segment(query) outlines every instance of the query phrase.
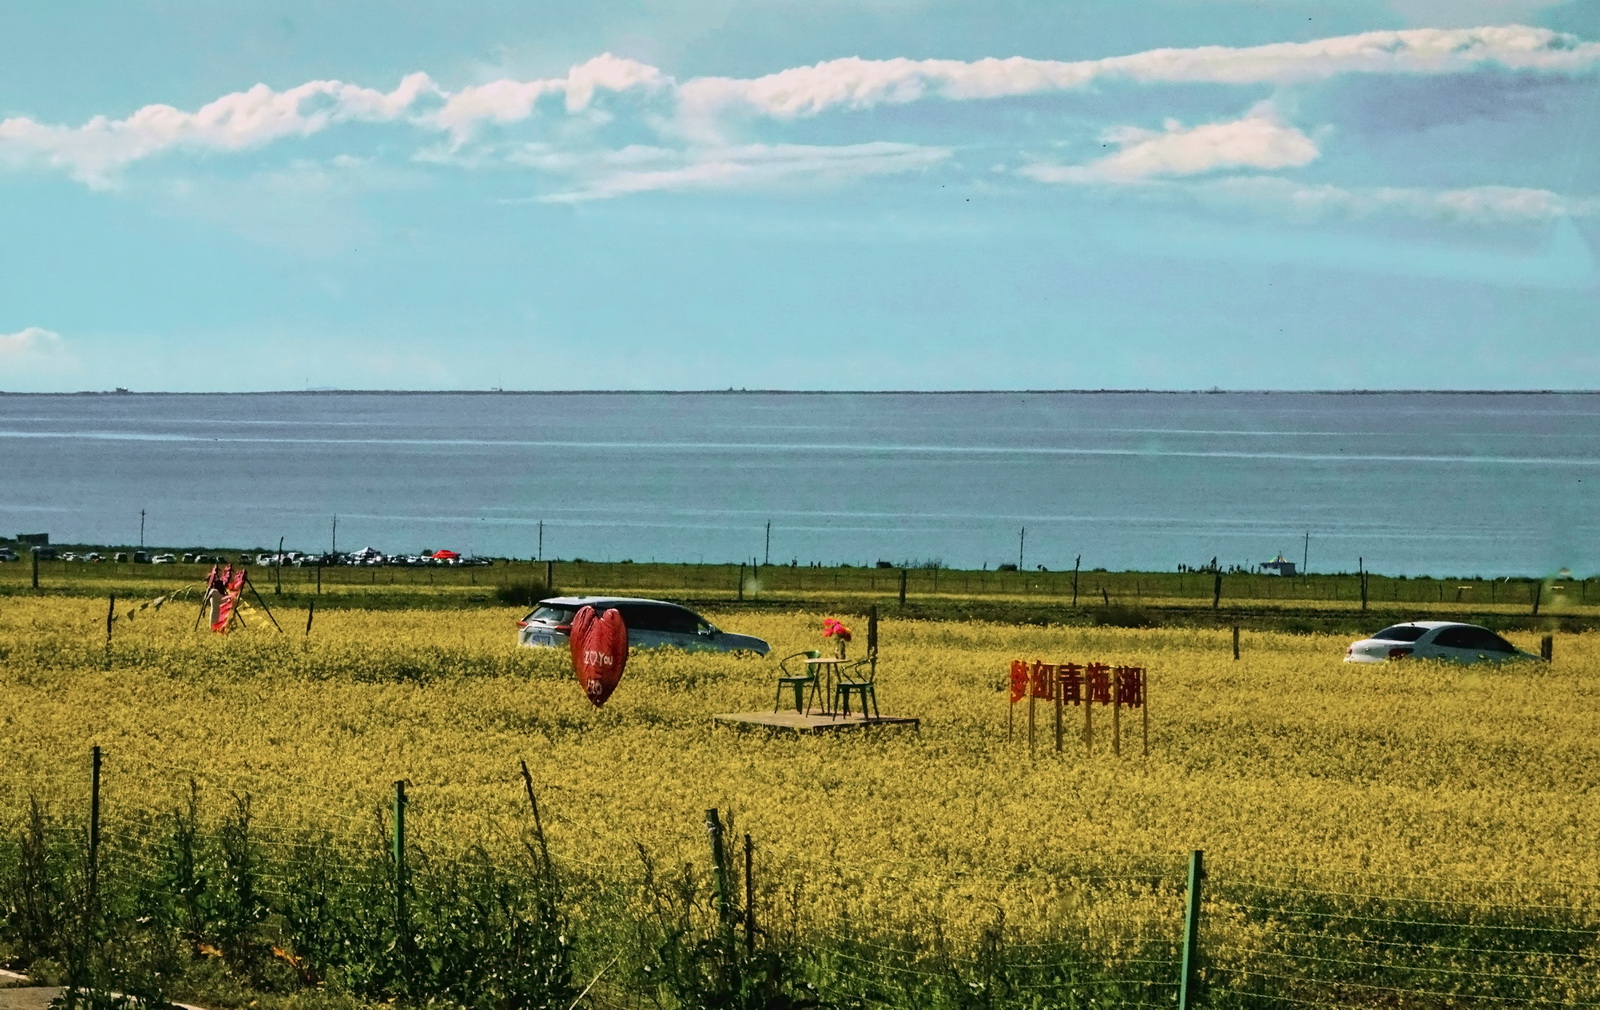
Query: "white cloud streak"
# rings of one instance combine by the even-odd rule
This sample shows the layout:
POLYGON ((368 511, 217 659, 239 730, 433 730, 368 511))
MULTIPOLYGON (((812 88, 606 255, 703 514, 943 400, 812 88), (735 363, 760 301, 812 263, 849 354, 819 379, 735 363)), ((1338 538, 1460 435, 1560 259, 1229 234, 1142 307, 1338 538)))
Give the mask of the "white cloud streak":
POLYGON ((621 152, 622 158, 608 158, 593 180, 580 189, 544 198, 545 202, 576 202, 658 191, 770 187, 776 184, 838 184, 870 176, 920 171, 931 167, 950 157, 950 149, 886 142, 836 146, 757 144, 692 152, 686 162, 665 167, 625 167, 629 161, 660 160, 646 157, 643 151, 621 152))
POLYGON ((1111 178, 1093 171, 1091 166, 1062 166, 1035 163, 1018 171, 1038 182, 1073 185, 1123 183, 1116 188, 1141 198, 1169 201, 1191 201, 1214 206, 1257 211, 1304 222, 1399 217, 1438 223, 1462 223, 1480 225, 1539 225, 1563 219, 1600 215, 1600 199, 1567 197, 1546 189, 1490 185, 1455 188, 1395 187, 1345 187, 1333 184, 1302 182, 1277 176, 1249 175, 1194 179, 1153 179, 1111 178))
POLYGON ((717 110, 739 106, 776 118, 800 118, 836 108, 861 109, 912 102, 929 97, 957 100, 990 99, 1085 89, 1100 81, 1121 80, 1143 83, 1283 84, 1330 78, 1342 74, 1453 74, 1485 66, 1553 73, 1577 73, 1600 66, 1600 43, 1583 42, 1570 35, 1539 28, 1514 25, 1465 29, 1419 29, 1371 32, 1298 43, 1279 43, 1250 47, 1169 48, 1095 60, 1066 62, 1020 58, 978 60, 840 59, 751 79, 705 78, 688 81, 680 87, 684 104, 694 110, 717 110))
MULTIPOLYGON (((973 101, 1092 88, 1097 82, 1282 84, 1348 74, 1447 74, 1488 66, 1555 74, 1582 73, 1600 66, 1600 45, 1544 29, 1515 26, 1379 31, 1299 43, 1155 50, 1097 60, 1064 62, 1016 57, 973 61, 847 58, 748 79, 709 77, 677 82, 656 67, 604 53, 558 77, 530 80, 503 79, 448 92, 423 72, 407 76, 390 92, 337 81, 312 81, 279 92, 263 84, 219 98, 192 112, 161 104, 144 106, 122 120, 100 115, 77 127, 46 124, 22 115, 0 121, 0 164, 53 166, 92 186, 114 186, 118 170, 131 163, 171 150, 230 152, 254 148, 285 138, 312 136, 342 122, 400 122, 447 135, 452 146, 467 144, 483 126, 516 123, 539 115, 546 106, 557 115, 603 118, 595 107, 602 95, 631 94, 663 103, 661 116, 644 118, 647 126, 667 138, 693 138, 703 146, 730 146, 720 125, 730 114, 788 120, 835 110, 857 110, 929 99, 973 101)), ((1182 172, 1184 153, 1221 137, 1160 135, 1125 146, 1122 163, 1102 165, 1103 172, 1182 172)), ((1257 140, 1289 145, 1260 157, 1292 159, 1307 149, 1284 131, 1269 136, 1266 122, 1233 126, 1238 132, 1257 131, 1257 140)), ((1259 158, 1238 163, 1266 166, 1259 158)))
POLYGON ((1502 186, 1479 186, 1449 189, 1410 187, 1382 187, 1348 188, 1330 184, 1304 183, 1272 176, 1244 176, 1196 183, 1195 194, 1207 201, 1260 208, 1303 220, 1350 219, 1397 215, 1421 220, 1492 225, 1543 224, 1561 219, 1600 215, 1600 199, 1566 197, 1546 189, 1502 186))
POLYGON ((1022 168, 1022 174, 1045 183, 1138 182, 1149 178, 1190 176, 1225 169, 1245 168, 1271 170, 1304 166, 1317 158, 1320 152, 1312 139, 1299 130, 1282 122, 1270 103, 1262 103, 1241 119, 1188 127, 1169 119, 1161 132, 1126 125, 1106 131, 1101 140, 1119 146, 1118 152, 1083 165, 1065 166, 1041 163, 1022 168))
POLYGON ((425 74, 412 74, 388 93, 335 81, 314 81, 277 93, 261 83, 247 90, 226 95, 191 113, 166 105, 149 105, 118 121, 99 115, 78 128, 42 124, 23 116, 0 121, 0 158, 14 162, 42 161, 51 166, 66 168, 76 178, 94 186, 108 186, 113 172, 129 163, 172 148, 236 152, 286 137, 312 135, 335 123, 392 120, 437 89, 425 74))

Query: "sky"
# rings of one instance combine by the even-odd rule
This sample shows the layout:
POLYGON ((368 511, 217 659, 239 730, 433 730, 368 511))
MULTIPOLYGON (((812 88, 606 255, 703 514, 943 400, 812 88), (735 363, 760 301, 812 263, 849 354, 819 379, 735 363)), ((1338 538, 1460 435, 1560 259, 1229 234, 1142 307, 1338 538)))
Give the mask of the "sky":
POLYGON ((1590 0, 586 0, 448 2, 135 0, 57 4, 0 1, 0 390, 559 389, 1600 389, 1600 4, 1590 0))

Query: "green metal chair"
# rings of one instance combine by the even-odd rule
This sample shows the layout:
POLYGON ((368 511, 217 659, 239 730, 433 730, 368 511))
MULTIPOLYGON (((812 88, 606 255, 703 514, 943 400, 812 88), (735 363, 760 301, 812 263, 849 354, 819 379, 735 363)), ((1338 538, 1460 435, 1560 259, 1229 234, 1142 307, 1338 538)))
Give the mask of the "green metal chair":
POLYGON ((847 718, 851 713, 850 703, 852 696, 859 696, 861 716, 867 717, 869 700, 873 717, 881 717, 875 694, 875 662, 869 659, 863 659, 839 671, 839 679, 836 683, 834 711, 836 716, 841 710, 847 718), (862 676, 863 667, 867 673, 862 676))
POLYGON ((780 660, 780 675, 778 679, 773 713, 778 711, 785 687, 791 688, 794 694, 795 710, 798 714, 805 711, 805 695, 808 685, 814 695, 819 686, 815 669, 803 665, 803 660, 820 658, 821 653, 817 650, 806 650, 789 655, 780 660), (792 673, 786 664, 795 660, 801 660, 803 673, 792 673))

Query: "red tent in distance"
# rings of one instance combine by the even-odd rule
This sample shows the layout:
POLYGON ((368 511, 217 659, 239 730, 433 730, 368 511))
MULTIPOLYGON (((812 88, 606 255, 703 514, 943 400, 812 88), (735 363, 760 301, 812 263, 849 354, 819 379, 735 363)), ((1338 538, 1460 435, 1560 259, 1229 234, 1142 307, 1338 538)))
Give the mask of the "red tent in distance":
POLYGON ((431 556, 434 560, 441 561, 450 561, 459 560, 461 557, 460 553, 450 550, 435 550, 431 556))

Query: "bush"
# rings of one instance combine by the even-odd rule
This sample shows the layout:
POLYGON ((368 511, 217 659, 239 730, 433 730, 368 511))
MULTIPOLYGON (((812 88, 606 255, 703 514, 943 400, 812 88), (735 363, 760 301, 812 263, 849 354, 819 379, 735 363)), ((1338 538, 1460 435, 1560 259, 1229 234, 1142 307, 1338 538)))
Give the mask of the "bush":
POLYGON ((558 588, 535 582, 504 584, 495 589, 494 597, 497 602, 509 606, 532 607, 544 599, 562 594, 558 588))
POLYGON ((1092 614, 1092 623, 1097 626, 1103 626, 1127 628, 1150 628, 1159 626, 1159 622, 1154 616, 1143 610, 1124 606, 1110 606, 1095 610, 1092 614))

